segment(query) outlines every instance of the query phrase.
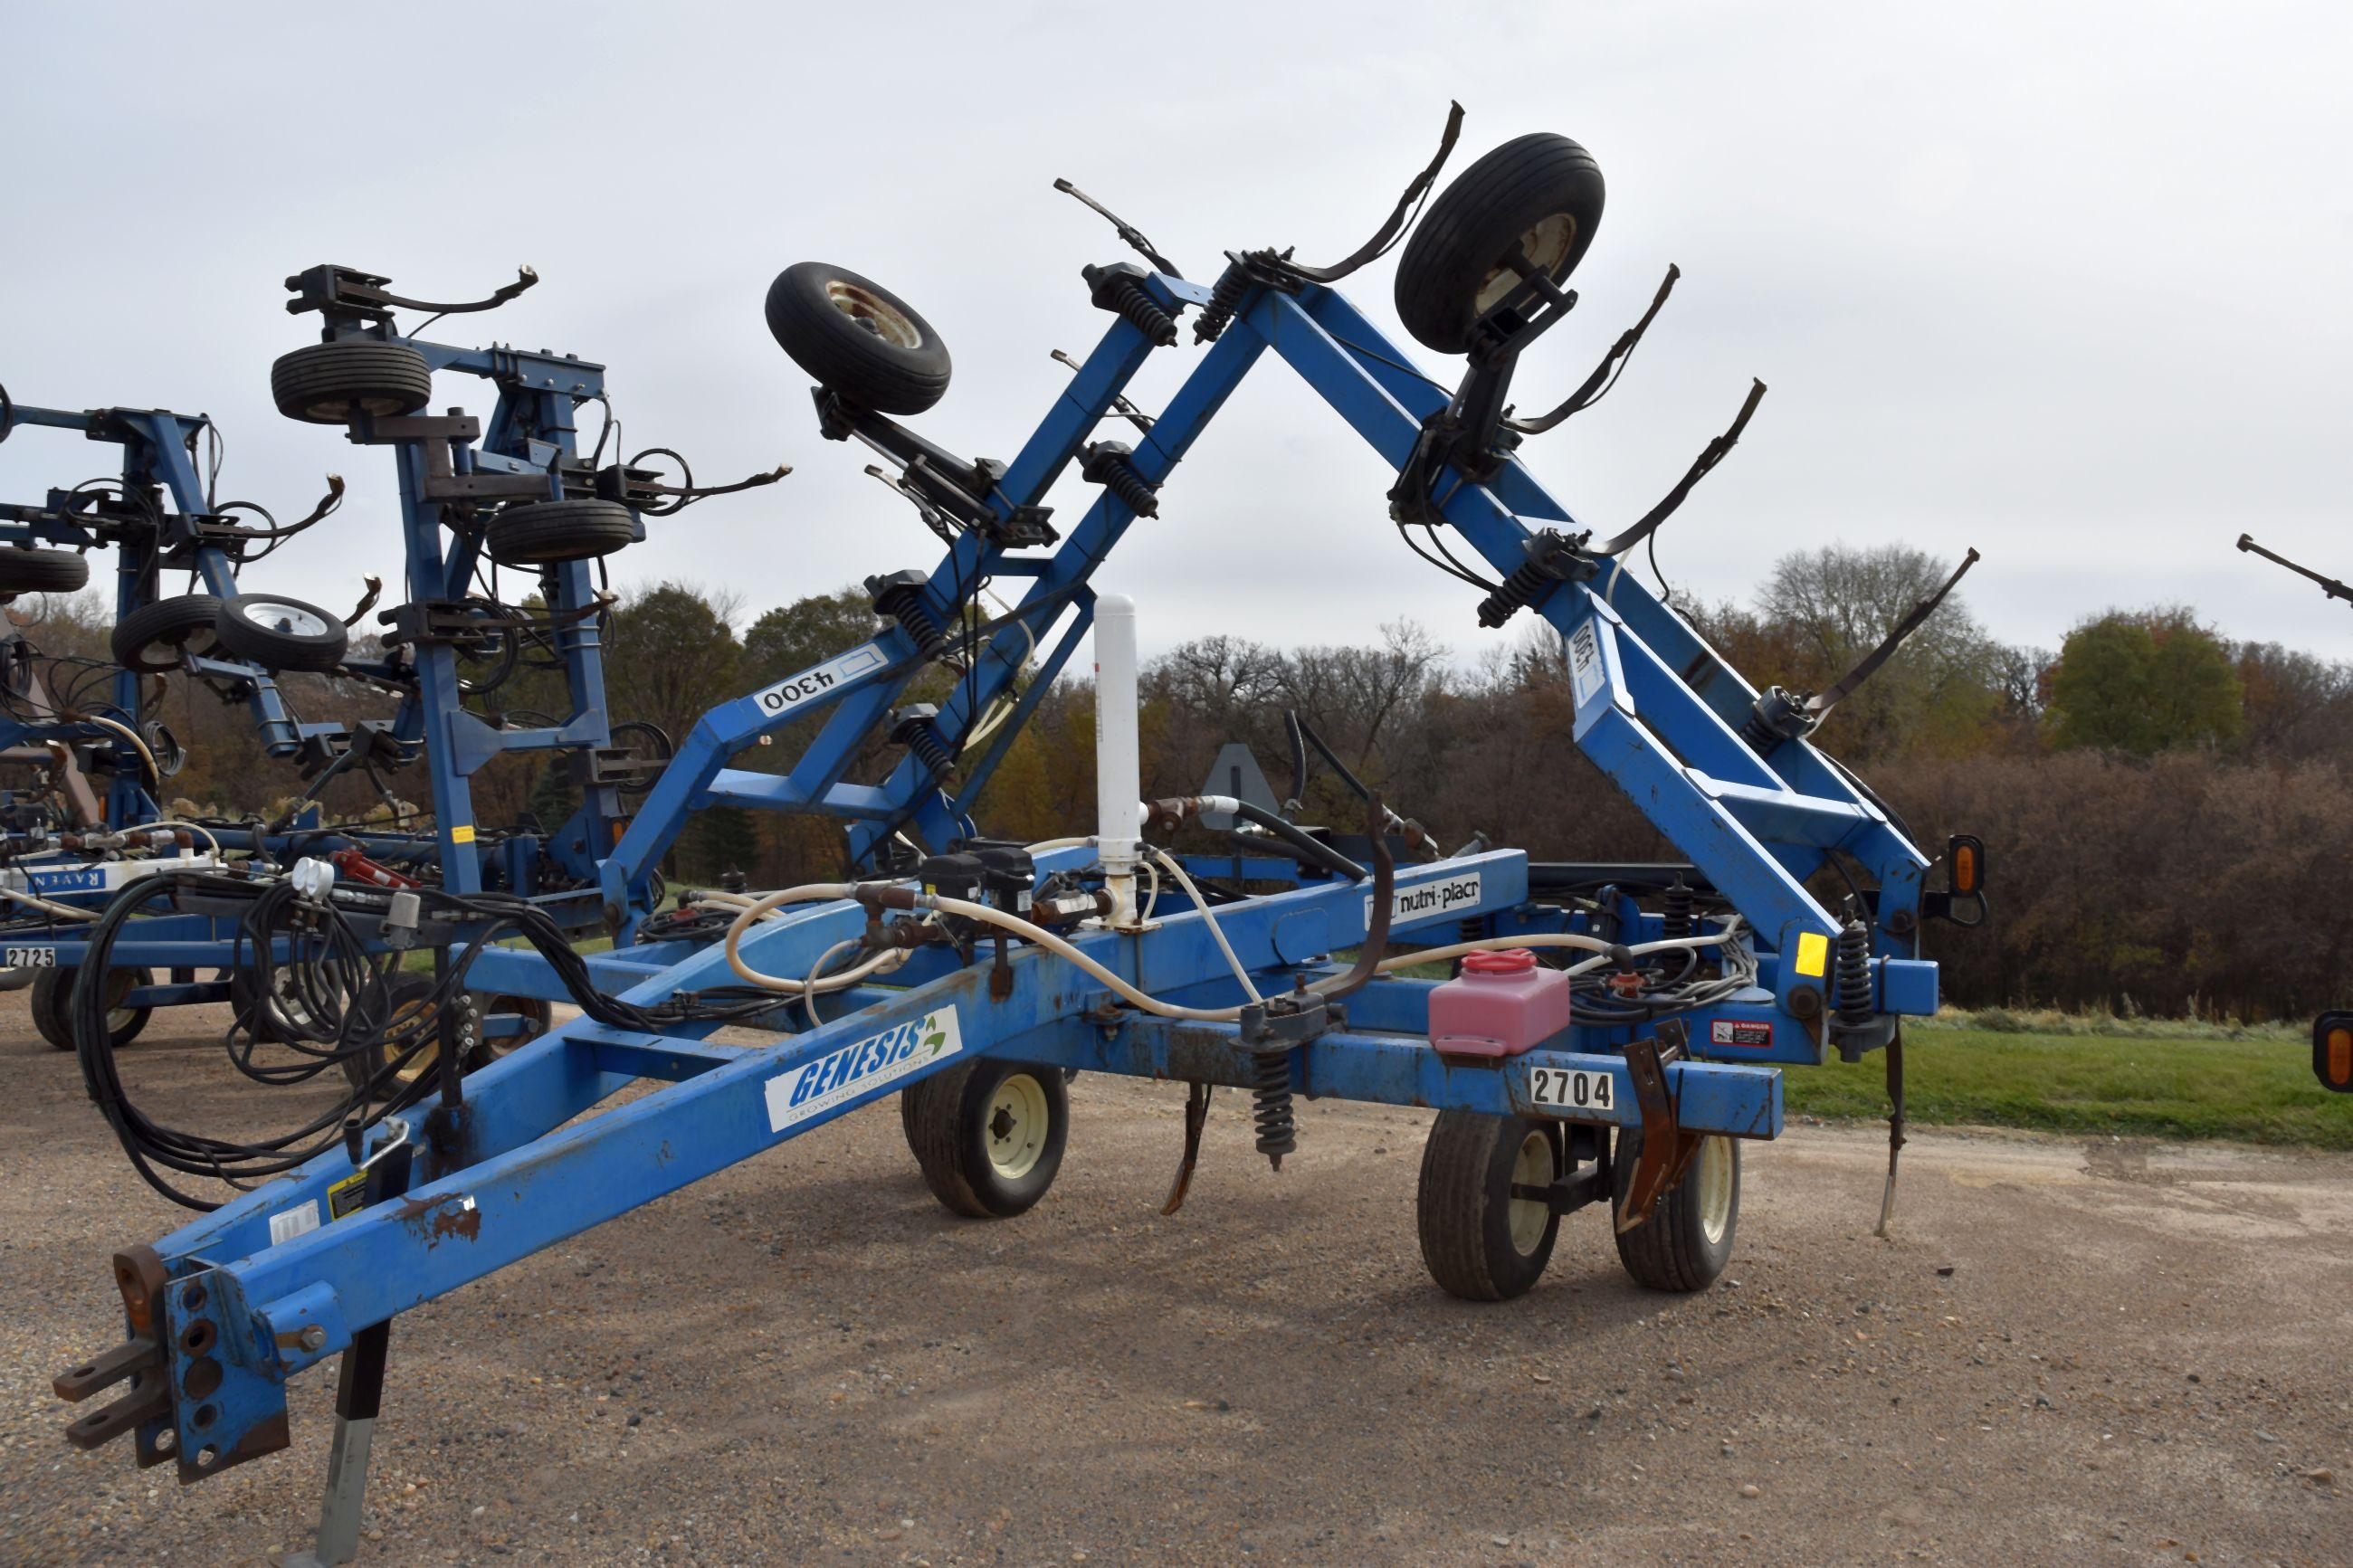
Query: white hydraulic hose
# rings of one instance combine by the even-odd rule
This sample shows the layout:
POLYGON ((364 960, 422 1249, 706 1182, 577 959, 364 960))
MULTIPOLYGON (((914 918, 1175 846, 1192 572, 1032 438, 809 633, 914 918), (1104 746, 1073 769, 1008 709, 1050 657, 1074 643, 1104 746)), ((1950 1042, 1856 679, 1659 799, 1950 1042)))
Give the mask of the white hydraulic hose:
MULTIPOLYGON (((935 894, 916 894, 915 906, 982 921, 1020 935, 1077 966, 1130 1004, 1156 1016, 1196 1022, 1233 1022, 1240 1016, 1240 1005, 1212 1009, 1179 1006, 1149 995, 1055 932, 992 906, 935 894)), ((1594 952, 1598 956, 1567 972, 1578 974, 1601 964, 1619 946, 1577 933, 1531 933, 1493 938, 1402 953, 1381 962, 1381 973, 1476 952, 1534 947, 1571 947, 1594 952)), ((728 931, 724 949, 731 968, 747 982, 768 989, 798 990, 807 982, 761 973, 744 962, 736 949, 742 934, 765 912, 789 903, 850 898, 855 890, 849 884, 811 884, 764 896, 744 909, 728 931)), ((1738 934, 1729 931, 1710 936, 1662 940, 1624 948, 1631 956, 1719 944, 1738 934)), ((875 964, 900 954, 885 953, 823 984, 861 977, 875 964)))
MULTIPOLYGON (((810 982, 801 977, 771 975, 751 968, 741 957, 738 945, 745 930, 787 904, 848 899, 855 889, 849 884, 808 884, 747 900, 727 931, 723 950, 731 969, 745 982, 762 988, 796 994, 806 994, 810 982)), ((885 951, 839 974, 816 982, 819 992, 844 989, 879 972, 899 967, 908 957, 904 952, 885 951)), ((738 895, 718 895, 731 905, 738 895)))
POLYGON ((219 842, 212 831, 200 823, 176 818, 163 818, 145 826, 152 827, 164 827, 183 828, 202 835, 209 845, 214 855, 219 858, 223 853, 219 842))
MULTIPOLYGON (((1259 1005, 1264 1000, 1224 934, 1212 910, 1178 861, 1158 847, 1145 846, 1152 858, 1145 863, 1148 869, 1155 861, 1166 868, 1200 911, 1207 927, 1250 1002, 1259 1005)), ((1156 879, 1145 910, 1145 917, 1148 920, 1153 901, 1157 900, 1156 879)))
POLYGON ((131 744, 141 757, 150 781, 160 795, 163 787, 163 775, 153 752, 136 731, 118 721, 93 714, 85 714, 80 721, 112 731, 131 744))
POLYGON ((4 897, 55 916, 63 916, 85 921, 95 921, 100 918, 100 912, 84 910, 60 903, 26 892, 0 888, 0 897, 4 897))
MULTIPOLYGON (((1384 960, 1377 967, 1382 972, 1454 958, 1474 952, 1546 947, 1575 948, 1607 956, 1618 946, 1580 933, 1528 933, 1517 936, 1488 938, 1436 948, 1420 949, 1384 960)), ((1655 952, 1717 945, 1733 939, 1738 932, 1730 930, 1718 934, 1691 938, 1662 939, 1627 947, 1625 951, 1637 957, 1655 952)), ((1583 973, 1593 965, 1580 964, 1569 973, 1583 973)))

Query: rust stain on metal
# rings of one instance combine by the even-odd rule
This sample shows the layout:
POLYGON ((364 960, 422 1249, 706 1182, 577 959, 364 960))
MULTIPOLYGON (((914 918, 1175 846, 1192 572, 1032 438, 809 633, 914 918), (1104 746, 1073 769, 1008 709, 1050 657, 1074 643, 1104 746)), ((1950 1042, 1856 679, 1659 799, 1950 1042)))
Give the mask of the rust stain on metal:
POLYGON ((480 1222, 480 1212, 473 1201, 466 1197, 448 1196, 436 1200, 411 1197, 402 1201, 396 1216, 420 1236, 429 1251, 443 1240, 452 1237, 470 1242, 478 1238, 480 1222))

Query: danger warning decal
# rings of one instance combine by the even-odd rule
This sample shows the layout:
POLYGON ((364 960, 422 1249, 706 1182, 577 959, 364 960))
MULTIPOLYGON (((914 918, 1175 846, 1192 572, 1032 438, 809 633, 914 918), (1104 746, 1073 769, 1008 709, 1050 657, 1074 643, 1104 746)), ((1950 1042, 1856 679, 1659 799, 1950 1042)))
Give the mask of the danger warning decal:
POLYGON ((1773 1044, 1773 1026, 1770 1021, 1719 1018, 1712 1021, 1710 1026, 1710 1041, 1713 1046, 1743 1048, 1770 1048, 1773 1044))

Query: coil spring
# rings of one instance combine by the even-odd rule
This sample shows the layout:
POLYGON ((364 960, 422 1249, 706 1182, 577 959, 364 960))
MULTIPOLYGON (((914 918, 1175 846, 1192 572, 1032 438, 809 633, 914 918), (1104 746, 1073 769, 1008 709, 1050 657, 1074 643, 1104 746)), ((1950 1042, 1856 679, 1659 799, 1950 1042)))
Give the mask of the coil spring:
POLYGON ((1106 282, 1103 300, 1111 309, 1158 346, 1174 346, 1177 334, 1176 323, 1132 278, 1117 277, 1106 282))
POLYGON ((1290 1051, 1258 1054, 1253 1061, 1253 1120, 1256 1151, 1269 1157, 1271 1166, 1278 1172, 1283 1156, 1295 1151, 1297 1141, 1290 1069, 1290 1051))
POLYGON ((927 663, 936 660, 948 639, 944 626, 919 595, 905 595, 891 610, 900 627, 913 638, 923 659, 927 663))
POLYGON ((1519 609, 1525 606, 1558 580, 1553 573, 1532 560, 1519 566, 1478 606, 1477 618, 1482 627, 1500 627, 1519 609))
POLYGON ((1486 926, 1486 918, 1482 916, 1467 917, 1459 923, 1460 941, 1469 942, 1483 940, 1487 934, 1486 926))
POLYGON ((935 729, 926 723, 910 728, 905 736, 905 748, 917 758, 935 779, 950 773, 954 767, 954 759, 935 729))
POLYGON ((1841 930, 1836 944, 1832 993, 1839 1023, 1857 1026, 1870 1025, 1876 1011, 1870 969, 1870 940, 1867 929, 1860 921, 1849 921, 1841 930))
POLYGON ((1103 443, 1094 448, 1082 473, 1084 478, 1107 489, 1114 498, 1140 517, 1157 518, 1156 494, 1118 443, 1103 443))
POLYGON ((1240 302, 1253 280, 1240 260, 1231 260, 1214 285, 1209 300, 1195 321, 1194 338, 1197 344, 1217 341, 1232 319, 1240 302))
POLYGON ((1662 938, 1669 940, 1685 939, 1694 934, 1694 895, 1690 889, 1680 877, 1664 894, 1662 930, 1662 938))

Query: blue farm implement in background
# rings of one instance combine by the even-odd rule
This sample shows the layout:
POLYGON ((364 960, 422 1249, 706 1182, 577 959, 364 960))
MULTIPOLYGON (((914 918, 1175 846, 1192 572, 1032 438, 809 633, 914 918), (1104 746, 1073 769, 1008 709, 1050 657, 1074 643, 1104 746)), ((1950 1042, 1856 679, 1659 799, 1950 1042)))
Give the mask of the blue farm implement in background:
MULTIPOLYGON (((2314 1071, 2320 1081, 2333 1091, 2353 1093, 2353 1008, 2325 1012, 2316 1019, 2313 1031, 2314 1071)), ((2257 543, 2249 534, 2242 533, 2236 542, 2238 551, 2257 554, 2316 584, 2327 597, 2353 605, 2353 586, 2300 564, 2257 543)))
MULTIPOLYGON (((1438 196, 1405 238, 1445 150, 1356 256, 1324 268, 1269 250, 1233 254, 1212 285, 1189 280, 1124 224, 1145 260, 1084 269, 1106 330, 1010 459, 966 458, 908 426, 946 391, 949 359, 929 322, 881 284, 828 263, 787 268, 767 294, 769 329, 813 380, 820 433, 871 448, 949 548, 935 567, 881 571, 867 582, 884 630, 702 716, 628 815, 607 785, 589 562, 636 537, 634 514, 668 491, 631 463, 577 459, 573 412, 602 395, 601 370, 574 360, 438 348, 394 332, 386 279, 332 268, 298 276, 296 307, 324 310, 325 341, 279 362, 280 406, 392 449, 400 467, 410 598, 387 616, 412 658, 443 862, 421 887, 374 888, 298 865, 290 875, 161 874, 152 896, 267 913, 300 990, 327 1006, 302 954, 405 945, 438 953, 438 1007, 470 991, 575 1005, 581 1014, 475 1070, 380 1077, 332 1149, 235 1168, 262 1181, 172 1235, 116 1255, 126 1340, 57 1380, 65 1398, 117 1395, 68 1428, 83 1448, 130 1434, 139 1459, 197 1481, 288 1445, 287 1381, 331 1356, 343 1373, 318 1562, 350 1557, 393 1320, 402 1312, 887 1095, 898 1095, 915 1161, 947 1207, 980 1218, 1018 1215, 1045 1195, 1061 1160, 1072 1072, 1117 1072, 1187 1085, 1178 1205, 1216 1087, 1249 1095, 1258 1149, 1276 1163, 1298 1143, 1303 1096, 1434 1108, 1417 1215, 1424 1257, 1441 1288, 1474 1300, 1518 1296, 1543 1273, 1561 1215, 1605 1203, 1629 1273, 1657 1289, 1704 1289, 1732 1254, 1744 1142, 1782 1131, 1781 1067, 1886 1049, 1900 1102, 1901 1023, 1938 1005, 1921 923, 1981 899, 1982 849, 1958 841, 1947 890, 1924 889, 1931 860, 1863 784, 1808 739, 1825 713, 1936 605, 1932 598, 1853 676, 1821 695, 1756 690, 1620 563, 1731 447, 1763 388, 1649 517, 1600 541, 1521 461, 1520 444, 1581 407, 1514 422, 1505 396, 1520 353, 1575 304, 1566 283, 1601 217, 1600 175, 1576 142, 1538 135, 1505 143, 1438 196), (1688 858, 1672 867, 1552 866, 1507 847, 1442 853, 1370 791, 1359 833, 1313 828, 1240 794, 1139 800, 1133 605, 1095 590, 1094 574, 1138 520, 1157 518, 1183 458, 1247 375, 1282 364, 1395 471, 1389 508, 1409 543, 1463 583, 1482 626, 1541 618, 1567 658, 1577 742, 1688 858), (986 784, 1050 684, 1091 637, 1098 671, 1097 825, 1076 837, 1024 846, 981 836, 986 784), (540 897, 478 881, 466 777, 500 748, 584 746, 583 813, 548 851, 581 888, 540 897), (853 870, 840 881, 665 903, 658 868, 696 813, 716 806, 824 815, 844 823, 853 870), (487 727, 463 708, 457 663, 512 616, 465 599, 477 552, 537 573, 542 631, 565 651, 575 711, 543 730, 487 727), (1436 383, 1333 285, 1400 239, 1398 310, 1424 347, 1468 358, 1459 386, 1436 383), (1488 968, 1561 1008, 1541 1031, 1472 1040, 1432 1024, 1488 968), (417 414, 441 371, 490 375, 502 389, 492 421, 417 414), (1194 354, 1192 368, 1157 416, 1128 400, 1130 381, 1160 351, 1194 354), (1145 837, 1208 817, 1231 823, 1233 854, 1180 859, 1145 837), (584 899, 618 939, 610 953, 575 953, 566 929, 584 899), (776 772, 734 764, 790 725, 810 739, 776 772), (938 703, 913 701, 912 684, 939 666, 955 678, 938 703), (1834 909, 1810 885, 1835 862, 1852 892, 1834 909), (1059 517, 1048 497, 1074 475, 1084 503, 1059 517), (1473 959, 1460 982, 1405 973, 1473 959), (985 616, 976 590, 992 581, 1012 602, 985 616), (881 771, 863 765, 878 732, 897 747, 881 771)), ((85 1071, 132 1156, 167 1191, 227 1153, 142 1117, 111 1074, 94 988, 79 990, 75 1018, 85 1071)), ((422 1060, 423 1030, 353 1006, 398 1059, 422 1060)), ((93 964, 143 904, 126 892, 90 938, 93 964)), ((1578 396, 1587 402, 1641 335, 1636 327, 1578 396)))

